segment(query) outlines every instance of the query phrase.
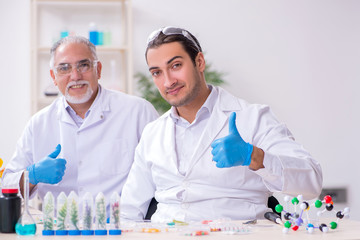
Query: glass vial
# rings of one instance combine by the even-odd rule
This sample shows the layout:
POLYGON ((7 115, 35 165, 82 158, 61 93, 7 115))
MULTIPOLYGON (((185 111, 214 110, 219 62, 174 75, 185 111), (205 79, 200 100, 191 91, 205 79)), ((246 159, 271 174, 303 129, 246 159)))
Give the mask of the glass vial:
POLYGON ((83 226, 82 235, 92 235, 94 234, 93 225, 93 199, 92 195, 88 192, 84 195, 83 200, 83 212, 82 210, 83 216, 82 214, 83 226))
POLYGON ((71 235, 80 235, 81 233, 79 229, 79 215, 78 198, 77 194, 73 191, 71 191, 69 195, 67 201, 68 207, 68 211, 69 229, 68 234, 71 235))
POLYGON ((57 226, 56 235, 66 235, 68 234, 67 229, 67 197, 65 193, 63 192, 61 192, 57 198, 57 226))
POLYGON ((118 193, 117 192, 113 192, 110 199, 110 226, 109 235, 119 235, 121 234, 120 225, 120 197, 118 193))
POLYGON ((95 235, 107 235, 106 224, 106 207, 104 194, 101 192, 99 193, 98 193, 95 199, 96 217, 95 224, 96 226, 95 235))
POLYGON ((54 197, 52 193, 51 192, 47 192, 44 198, 42 212, 43 210, 43 223, 44 225, 42 233, 44 235, 53 235, 55 234, 54 227, 54 202, 54 197))

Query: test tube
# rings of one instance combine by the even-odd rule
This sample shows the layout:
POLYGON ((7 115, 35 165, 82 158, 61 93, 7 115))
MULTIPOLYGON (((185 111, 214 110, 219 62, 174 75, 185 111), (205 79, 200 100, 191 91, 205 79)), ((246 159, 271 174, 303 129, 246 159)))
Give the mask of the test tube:
POLYGON ((110 199, 110 226, 109 235, 119 235, 121 234, 120 225, 120 197, 118 193, 117 192, 113 192, 110 199))
POLYGON ((65 193, 63 192, 61 192, 57 198, 57 226, 56 235, 67 235, 68 233, 66 225, 67 225, 66 218, 67 220, 67 197, 65 193))
POLYGON ((83 218, 82 216, 83 222, 83 226, 82 235, 94 235, 94 230, 92 230, 93 220, 93 199, 92 195, 88 192, 84 195, 83 202, 83 218))
POLYGON ((79 229, 79 217, 78 202, 78 198, 77 194, 73 191, 71 191, 68 197, 68 210, 69 216, 69 232, 68 230, 69 235, 80 235, 81 233, 79 229))
POLYGON ((96 219, 95 223, 96 223, 95 235, 107 235, 106 224, 106 211, 105 198, 102 192, 99 192, 96 197, 95 199, 96 211, 96 219))
POLYGON ((54 197, 52 193, 51 192, 47 192, 44 198, 43 209, 42 207, 43 215, 43 223, 44 225, 42 233, 44 235, 53 235, 55 234, 54 227, 54 197))

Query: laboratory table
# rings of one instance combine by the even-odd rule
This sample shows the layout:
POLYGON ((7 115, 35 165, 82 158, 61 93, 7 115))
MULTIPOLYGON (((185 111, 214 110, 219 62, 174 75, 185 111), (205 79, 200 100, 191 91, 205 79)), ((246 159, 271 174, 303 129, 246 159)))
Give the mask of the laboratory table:
MULTIPOLYGON (((335 240, 343 239, 345 240, 356 239, 360 240, 360 221, 356 221, 348 219, 344 219, 339 222, 338 228, 333 230, 331 229, 326 234, 317 229, 311 234, 306 231, 305 227, 301 227, 296 231, 291 230, 286 234, 282 233, 283 225, 276 224, 267 220, 258 220, 256 224, 250 226, 249 229, 250 229, 249 233, 242 233, 237 235, 225 234, 221 232, 210 232, 209 235, 199 236, 186 236, 176 231, 153 233, 131 232, 124 232, 118 236, 109 236, 111 235, 103 236, 42 236, 41 232, 42 228, 42 224, 37 224, 37 231, 35 236, 19 236, 15 234, 8 234, 0 233, 0 240, 17 240, 22 239, 27 240, 52 239, 56 240, 63 239, 76 240, 91 239, 95 240, 102 239, 100 240, 111 239, 142 239, 154 239, 158 240, 179 239, 183 240, 196 238, 197 239, 211 240, 244 239, 300 239, 304 240, 311 239, 337 239, 335 240)), ((328 221, 324 221, 325 224, 328 221)))

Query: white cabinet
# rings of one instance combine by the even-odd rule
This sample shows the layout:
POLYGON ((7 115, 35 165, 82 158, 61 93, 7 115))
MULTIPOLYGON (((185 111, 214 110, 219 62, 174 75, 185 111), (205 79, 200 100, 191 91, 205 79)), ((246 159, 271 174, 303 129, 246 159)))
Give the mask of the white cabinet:
POLYGON ((66 33, 70 35, 80 35, 89 38, 89 31, 95 24, 96 29, 100 34, 103 44, 97 46, 98 59, 103 63, 102 75, 100 82, 103 86, 131 94, 133 91, 133 82, 132 50, 132 25, 131 21, 132 17, 131 0, 32 0, 31 7, 31 61, 32 113, 34 113, 52 102, 56 96, 49 96, 57 93, 57 88, 53 86, 49 71, 50 49, 53 43, 60 39, 62 34, 66 33))

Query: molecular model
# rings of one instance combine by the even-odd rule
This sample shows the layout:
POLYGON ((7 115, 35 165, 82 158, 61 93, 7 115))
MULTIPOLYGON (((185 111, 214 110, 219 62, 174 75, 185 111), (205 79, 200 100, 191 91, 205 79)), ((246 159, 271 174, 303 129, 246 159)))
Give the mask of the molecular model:
MULTIPOLYGON (((279 204, 275 207, 276 212, 281 213, 285 221, 284 226, 283 233, 288 233, 290 228, 295 231, 297 231, 301 225, 306 225, 306 229, 308 233, 313 233, 314 229, 318 229, 322 232, 327 233, 329 230, 328 226, 324 223, 318 224, 312 223, 309 217, 309 212, 310 206, 308 202, 304 201, 302 195, 300 195, 292 199, 291 202, 294 206, 294 212, 292 213, 284 210, 283 206, 279 204), (306 218, 303 218, 304 213, 306 213, 306 218), (299 205, 299 213, 298 210, 298 204, 299 205)), ((331 195, 326 195, 323 200, 317 200, 311 205, 319 209, 324 205, 326 207, 322 210, 317 212, 317 216, 320 217, 324 212, 328 211, 332 211, 336 212, 336 220, 329 223, 331 229, 336 229, 338 225, 339 220, 345 217, 349 217, 350 210, 348 207, 341 211, 335 211, 331 195)), ((285 196, 284 200, 288 208, 290 198, 289 196, 285 196)))

